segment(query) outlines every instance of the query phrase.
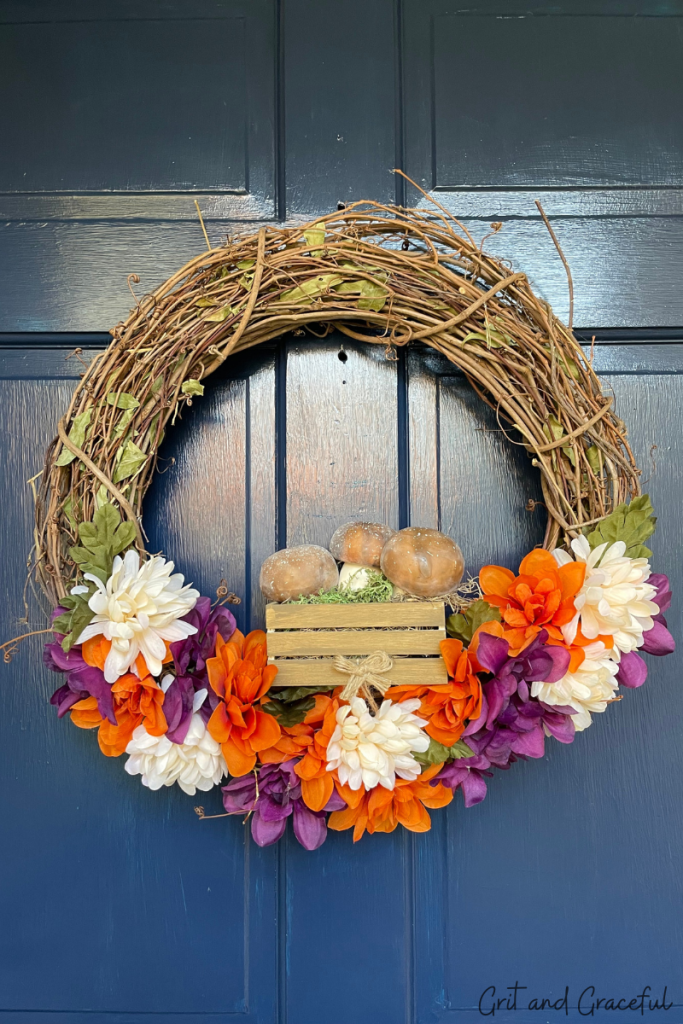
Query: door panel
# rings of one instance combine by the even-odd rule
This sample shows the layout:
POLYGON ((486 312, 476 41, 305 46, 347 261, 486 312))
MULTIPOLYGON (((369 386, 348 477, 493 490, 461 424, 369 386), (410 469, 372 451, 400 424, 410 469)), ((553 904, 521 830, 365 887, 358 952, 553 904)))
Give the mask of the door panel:
MULTIPOLYGON (((242 1019, 253 1024, 358 1024, 479 1020, 478 997, 492 984, 502 996, 516 980, 533 996, 559 998, 570 985, 570 1020, 579 1021, 575 998, 593 982, 622 994, 649 984, 681 1005, 679 947, 681 788, 677 723, 683 710, 676 661, 651 662, 651 678, 567 748, 549 741, 545 757, 495 775, 484 803, 465 812, 460 799, 434 815, 430 834, 368 837, 354 846, 349 833, 331 834, 321 850, 307 855, 290 835, 279 849, 258 850, 239 820, 198 821, 182 792, 150 793, 123 772, 123 759, 102 758, 93 735, 58 720, 46 702, 55 682, 40 665, 40 637, 35 637, 4 671, 2 732, 5 889, 0 917, 18 924, 2 931, 1 1018, 11 1021, 84 1019, 132 1024, 142 1019, 189 1022, 242 1019), (86 949, 90 969, 74 970, 86 949)), ((162 549, 205 593, 212 593, 222 577, 244 600, 235 612, 242 629, 263 624, 257 567, 282 537, 325 544, 338 523, 355 514, 402 522, 439 523, 461 543, 471 573, 490 559, 512 566, 543 534, 540 510, 526 512, 527 500, 540 498, 538 481, 522 451, 505 440, 495 416, 444 359, 422 348, 386 362, 383 346, 357 346, 334 334, 322 343, 293 339, 234 360, 169 435, 144 516, 151 551, 162 549)), ((654 563, 671 571, 674 590, 683 583, 674 553, 680 546, 681 459, 678 416, 683 345, 597 346, 595 363, 614 390, 659 515, 654 563)), ((3 476, 21 485, 7 494, 2 585, 6 598, 3 635, 9 635, 21 610, 17 588, 30 544, 31 492, 22 483, 34 473, 78 372, 66 349, 2 350, 3 476)), ((220 812, 220 793, 201 796, 208 814, 220 812)), ((500 1013, 497 1019, 529 1024, 536 1014, 500 1013)))

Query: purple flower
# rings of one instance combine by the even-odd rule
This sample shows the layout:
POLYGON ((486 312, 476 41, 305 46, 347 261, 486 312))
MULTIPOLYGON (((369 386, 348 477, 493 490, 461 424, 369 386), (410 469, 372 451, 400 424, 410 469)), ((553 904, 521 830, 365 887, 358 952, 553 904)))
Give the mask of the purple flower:
POLYGON ((175 669, 178 676, 191 675, 206 677, 206 660, 214 655, 218 633, 226 643, 236 630, 236 622, 234 616, 225 606, 217 606, 212 611, 210 598, 202 596, 198 599, 193 609, 182 620, 190 623, 197 628, 197 633, 185 639, 171 644, 170 649, 174 659, 175 669))
MULTIPOLYGON (((488 770, 491 766, 491 762, 485 757, 481 755, 476 755, 472 757, 459 759, 454 762, 446 764, 431 782, 432 787, 441 783, 454 791, 458 788, 462 790, 465 807, 469 808, 483 801, 487 792, 487 787, 484 776, 491 777, 493 773, 488 770)), ((507 768, 509 764, 501 766, 507 768)))
POLYGON ((45 645, 43 653, 43 662, 52 671, 67 673, 67 682, 52 695, 49 702, 58 707, 58 717, 63 717, 76 702, 89 696, 96 697, 99 713, 113 724, 117 724, 114 712, 111 686, 107 683, 101 670, 95 667, 87 665, 84 660, 79 646, 72 647, 68 654, 64 652, 59 642, 54 641, 45 645))
MULTIPOLYGON (((658 605, 660 612, 653 617, 653 627, 643 634, 643 643, 640 649, 643 653, 659 656, 664 656, 674 652, 676 646, 675 641, 667 627, 667 622, 663 613, 669 609, 672 595, 668 578, 665 574, 651 574, 647 581, 657 589, 652 599, 658 605)), ((647 665, 638 652, 632 651, 622 655, 617 676, 619 684, 628 688, 637 688, 646 681, 648 671, 647 665)))
POLYGON ((320 812, 311 811, 304 802, 301 793, 301 781, 293 769, 300 759, 291 759, 281 764, 269 764, 260 766, 258 770, 258 790, 254 773, 233 780, 223 788, 223 801, 226 812, 233 814, 246 814, 252 811, 251 826, 252 837, 259 846, 271 845, 280 839, 285 831, 287 818, 292 815, 294 833, 300 844, 309 851, 317 849, 325 840, 327 831, 325 814, 329 811, 339 810, 346 806, 335 790, 326 807, 320 812))
POLYGON ((562 678, 569 667, 570 655, 565 648, 545 644, 548 632, 543 629, 519 655, 509 656, 509 643, 502 638, 482 633, 476 656, 482 666, 493 674, 492 678, 483 684, 483 698, 482 715, 466 727, 463 737, 476 755, 483 756, 495 767, 508 767, 513 755, 538 758, 544 755, 544 739, 546 732, 565 744, 573 741, 575 729, 571 716, 573 709, 562 706, 551 707, 530 696, 529 684, 534 681, 552 683, 562 678))

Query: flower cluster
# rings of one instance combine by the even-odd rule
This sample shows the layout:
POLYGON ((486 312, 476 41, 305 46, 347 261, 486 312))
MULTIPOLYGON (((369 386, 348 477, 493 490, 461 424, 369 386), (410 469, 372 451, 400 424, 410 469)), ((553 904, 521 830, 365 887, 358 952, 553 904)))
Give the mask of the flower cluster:
POLYGON ((493 769, 508 769, 516 760, 543 757, 547 737, 568 744, 616 699, 620 687, 638 688, 648 676, 643 654, 666 655, 676 647, 664 617, 672 599, 667 576, 652 573, 642 539, 645 510, 623 506, 594 533, 573 539, 569 550, 533 550, 522 560, 518 572, 489 564, 479 573, 482 598, 449 620, 450 638, 440 643, 448 681, 390 686, 378 708, 358 695, 342 701, 342 687, 317 693, 306 686, 272 690, 278 667, 268 663, 265 633, 257 629, 244 637, 228 609, 201 596, 159 555, 142 562, 136 551, 116 554, 117 518, 107 511, 91 531, 83 531, 94 559, 111 537, 108 572, 95 562, 54 615, 55 639, 44 648, 45 665, 66 678, 50 701, 79 728, 96 729, 100 748, 106 756, 129 755, 124 769, 152 790, 176 784, 189 796, 221 784, 225 813, 249 819, 253 839, 262 847, 281 839, 291 818, 295 838, 308 850, 318 849, 331 831, 353 830, 354 842, 366 832, 391 832, 400 825, 417 833, 430 829, 429 809, 446 806, 460 788, 467 808, 483 801, 493 769))

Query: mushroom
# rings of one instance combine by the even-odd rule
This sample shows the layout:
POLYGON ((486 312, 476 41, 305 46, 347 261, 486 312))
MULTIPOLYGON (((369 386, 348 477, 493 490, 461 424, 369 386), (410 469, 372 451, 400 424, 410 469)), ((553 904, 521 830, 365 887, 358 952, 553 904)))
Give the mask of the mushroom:
POLYGON ((267 600, 278 603, 332 589, 338 584, 339 575, 336 563, 329 551, 317 545, 302 545, 281 550, 271 555, 263 562, 260 573, 260 587, 267 600))
POLYGON ((397 532, 384 546, 381 556, 381 569, 390 582, 410 595, 425 598, 434 598, 444 596, 452 592, 462 578, 464 567, 463 555, 458 545, 450 538, 439 531, 430 528, 410 527, 397 532))
POLYGON ((356 521, 342 525, 335 532, 330 542, 330 551, 337 560, 346 563, 351 563, 357 567, 379 567, 382 550, 387 541, 394 535, 394 530, 382 524, 356 521))

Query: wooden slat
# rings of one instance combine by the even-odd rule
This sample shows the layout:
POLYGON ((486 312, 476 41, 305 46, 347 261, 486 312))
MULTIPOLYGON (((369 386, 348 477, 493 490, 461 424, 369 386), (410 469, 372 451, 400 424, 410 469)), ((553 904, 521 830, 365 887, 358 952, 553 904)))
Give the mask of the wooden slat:
POLYGON ((268 630, 285 629, 362 627, 375 628, 384 627, 415 626, 443 628, 445 619, 445 606, 443 602, 407 602, 403 603, 384 603, 357 605, 287 605, 269 604, 266 608, 266 625, 268 630))
POLYGON ((345 655, 365 655, 380 650, 386 651, 389 655, 398 654, 410 655, 415 654, 440 655, 439 641, 446 639, 445 630, 404 631, 340 630, 311 632, 299 631, 268 634, 268 653, 269 657, 286 656, 332 656, 338 653, 345 655))
MULTIPOLYGON (((315 686, 323 684, 334 684, 343 685, 348 677, 334 669, 332 661, 323 661, 287 659, 277 662, 278 674, 273 684, 273 688, 280 686, 315 686)), ((441 658, 402 658, 395 661, 391 672, 387 674, 393 685, 415 684, 431 685, 448 682, 448 678, 445 664, 441 658)))

